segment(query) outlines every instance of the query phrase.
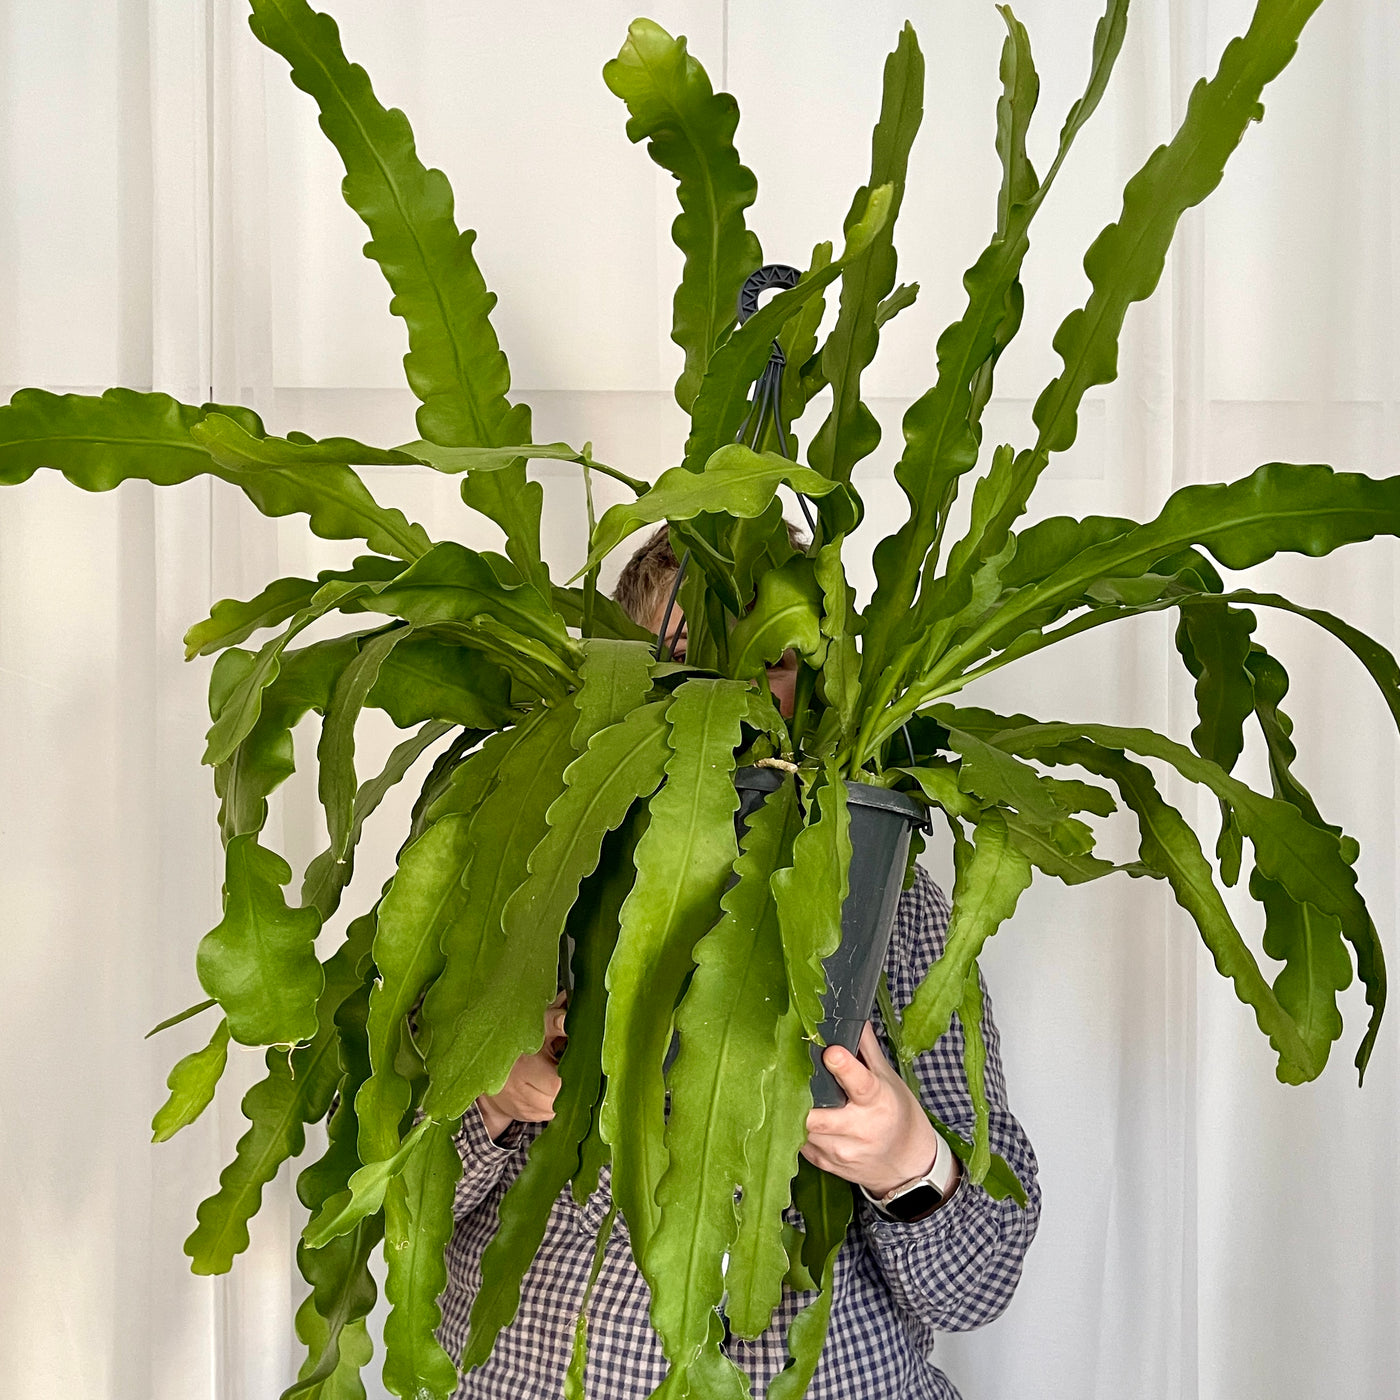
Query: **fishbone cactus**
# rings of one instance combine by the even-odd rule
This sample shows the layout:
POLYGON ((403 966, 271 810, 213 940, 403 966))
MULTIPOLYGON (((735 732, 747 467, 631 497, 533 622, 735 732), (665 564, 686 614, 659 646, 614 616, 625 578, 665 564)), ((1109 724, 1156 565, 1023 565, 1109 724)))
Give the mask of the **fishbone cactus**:
MULTIPOLYGON (((1271 462, 1241 481, 1178 490, 1151 520, 1056 517, 1016 528, 1051 456, 1072 446, 1085 391, 1114 380, 1125 314, 1156 287, 1179 217, 1211 193, 1320 0, 1258 0, 1250 26, 1193 92, 1179 131, 1149 156, 1084 260, 1092 290, 1054 337, 1063 367, 1035 404, 1033 443, 983 450, 981 420, 1000 356, 1019 329, 1031 225, 1104 91, 1124 38, 1128 0, 1110 0, 1094 35, 1087 81, 1042 178, 1026 152, 1039 87, 1027 32, 1007 7, 995 144, 1003 174, 991 240, 963 277, 967 307, 938 340, 935 382, 906 413, 897 467, 909 518, 874 548, 877 588, 860 612, 841 558, 863 515, 851 472, 880 436, 860 389, 884 325, 918 290, 897 283, 894 232, 922 107, 923 58, 908 25, 888 58, 870 171, 835 242, 818 245, 803 276, 738 325, 735 298, 764 258, 746 217, 758 187, 733 145, 739 112, 677 38, 639 19, 603 78, 628 108, 627 134, 676 179, 683 271, 673 310, 689 433, 674 467, 641 482, 564 443, 536 444, 491 323, 491 295, 443 174, 422 164, 404 113, 382 108, 331 19, 300 0, 251 0, 253 34, 285 58, 347 169, 343 187, 407 328, 419 440, 391 448, 268 432, 250 410, 115 388, 96 398, 23 389, 0 413, 0 483, 52 466, 86 491, 217 475, 270 515, 303 514, 316 535, 368 546, 349 568, 272 581, 255 599, 222 601, 187 633, 189 657, 213 654, 208 745, 226 857, 223 918, 198 946, 199 978, 217 1015, 209 1045, 177 1063, 154 1129, 159 1141, 194 1121, 212 1099, 231 1042, 266 1047, 267 1076, 242 1101, 250 1125, 185 1246, 197 1274, 229 1270, 266 1184, 324 1120, 327 1148, 297 1179, 309 1218, 296 1259, 311 1289, 296 1318, 308 1359, 286 1395, 358 1395, 380 1243, 387 1262, 384 1379, 396 1395, 446 1397, 510 1322, 553 1200, 610 1172, 679 1395, 743 1395, 749 1383, 722 1354, 711 1321, 720 1297, 741 1336, 766 1328, 790 1270, 781 1213, 795 1198, 808 1224, 799 1259, 821 1288, 790 1334, 791 1363, 769 1395, 800 1398, 822 1348, 834 1258, 852 1214, 849 1186, 797 1161, 811 1099, 809 1039, 846 887, 850 782, 914 794, 950 824, 957 868, 947 946, 907 1007, 884 1012, 904 1068, 963 1012, 976 1134, 955 1144, 972 1180, 1003 1196, 1021 1188, 986 1143, 976 959, 1039 871, 1074 885, 1120 871, 1166 880, 1295 1084, 1318 1076, 1343 1028, 1336 995, 1359 974, 1372 1012, 1355 1061, 1364 1072, 1385 1003, 1383 950, 1355 879, 1356 844, 1326 820, 1295 775, 1285 667, 1252 637, 1260 607, 1309 618, 1355 654, 1400 721, 1400 670, 1386 648, 1341 619, 1270 592, 1225 587, 1218 572, 1400 533, 1400 481, 1271 462), (1200 711, 1190 746, 1146 729, 995 714, 955 703, 966 684, 1072 635, 1153 610, 1171 610, 1200 711), (502 1204, 462 1359, 436 1341, 462 1115, 542 1041, 543 1013, 559 989, 561 939, 572 987, 557 1109, 502 1204), (692 561, 678 599, 689 629, 685 664, 659 660, 650 637, 597 589, 599 564, 640 528, 664 520, 692 561), (636 496, 596 520, 580 586, 553 580, 540 552, 542 489, 527 471, 541 457, 613 477, 636 496), (440 540, 373 499, 354 467, 420 463, 460 478, 463 501, 505 531, 503 556, 440 540), (393 879, 323 960, 316 939, 342 902, 361 832, 388 790, 431 756, 393 879), (262 838, 271 795, 293 772, 292 729, 318 715, 317 782, 330 840, 288 898, 292 869, 262 838), (1222 815, 1213 863, 1143 761, 1153 759, 1216 794, 1222 815), (1113 790, 1138 821, 1138 861, 1118 867, 1098 856, 1084 816, 1114 812, 1113 790), (406 734, 377 775, 359 772, 355 730, 365 707, 380 709, 406 734), (736 840, 735 765, 778 760, 782 782, 736 840), (1239 880, 1247 843, 1268 971, 1236 925, 1219 888, 1239 880), (1256 792, 1231 774, 1252 725, 1270 754, 1271 792, 1256 792), (773 706, 764 670, 792 647, 800 654, 794 715, 773 706), (794 550, 781 517, 780 486, 811 503, 812 543, 794 550), (775 340, 788 368, 767 420, 753 411, 775 340), (832 405, 797 462, 792 425, 824 389, 832 405), (967 533, 944 539, 963 483, 973 491, 967 533), (300 634, 333 612, 355 629, 307 644, 300 634), (840 283, 834 325, 819 343, 826 296, 840 283)), ((569 1385, 580 1393, 587 1332, 581 1322, 569 1385)))

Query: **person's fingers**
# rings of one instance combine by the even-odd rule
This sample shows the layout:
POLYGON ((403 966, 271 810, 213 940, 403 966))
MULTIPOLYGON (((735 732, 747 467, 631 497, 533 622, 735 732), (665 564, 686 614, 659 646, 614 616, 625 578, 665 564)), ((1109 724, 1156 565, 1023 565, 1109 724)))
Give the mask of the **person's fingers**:
POLYGON ((876 1074, 848 1051, 839 1046, 830 1046, 823 1052, 823 1062, 846 1094, 850 1104, 861 1106, 872 1104, 878 1098, 881 1088, 880 1081, 876 1074))

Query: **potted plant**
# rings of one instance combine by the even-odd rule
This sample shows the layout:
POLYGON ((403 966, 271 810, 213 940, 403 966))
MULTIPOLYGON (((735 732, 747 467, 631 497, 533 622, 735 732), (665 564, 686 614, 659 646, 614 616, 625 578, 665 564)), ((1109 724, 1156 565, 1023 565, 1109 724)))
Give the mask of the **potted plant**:
MULTIPOLYGON (((1385 1003, 1384 955, 1353 873, 1357 850, 1295 778, 1283 665, 1252 639, 1255 608, 1282 608, 1319 624, 1355 653, 1400 718, 1400 671, 1389 651, 1342 620, 1269 592, 1226 587, 1215 565, 1242 570, 1284 551, 1314 555, 1400 529, 1400 481, 1271 462, 1239 482, 1178 490, 1151 520, 1055 517, 1016 528, 1045 465, 1073 442, 1084 392, 1113 379, 1124 315, 1155 288, 1179 217, 1211 192, 1319 0, 1259 0, 1250 27, 1195 90, 1178 133, 1149 157, 1084 261, 1093 290, 1054 339, 1064 366, 1035 405, 1033 444, 982 452, 981 416, 1022 309, 1019 276, 1034 219, 1106 85, 1123 39, 1127 0, 1110 0, 1095 34, 1088 81, 1042 177, 1025 150, 1038 89, 1027 33, 1008 11, 997 131, 1003 178, 993 238, 966 275, 967 309, 939 340, 936 382, 907 413, 898 468, 909 519, 875 548, 876 592, 858 613, 841 556, 863 513, 851 471, 879 437, 860 390, 884 323, 915 297, 896 281, 894 230, 922 104, 922 56, 907 25, 888 61, 869 183, 855 194, 842 239, 739 325, 735 300, 764 260, 744 217, 757 188, 733 146, 737 110, 675 38, 638 20, 604 78, 629 108, 628 134, 677 179, 684 271, 673 309, 690 430, 679 465, 640 482, 566 443, 535 444, 489 320, 493 304, 442 174, 420 164, 404 114, 382 108, 329 18, 298 0, 252 0, 252 27, 315 101, 408 333, 420 439, 396 448, 269 434, 250 410, 113 388, 98 398, 21 390, 0 413, 0 482, 19 483, 47 465, 87 490, 218 475, 269 515, 304 514, 316 534, 369 546, 349 568, 271 582, 255 599, 223 601, 188 633, 188 655, 212 655, 209 746, 226 855, 224 915, 197 953, 207 1000, 176 1017, 217 1015, 209 1045, 175 1065, 156 1138, 191 1124, 212 1099, 231 1043, 267 1047, 267 1075, 243 1100, 251 1126, 186 1245, 197 1273, 228 1270, 267 1180, 304 1146, 304 1125, 328 1119, 327 1149, 298 1179, 310 1217, 297 1257, 311 1288, 298 1320, 310 1352, 294 1394, 358 1369, 374 1249, 385 1243, 385 1382, 399 1395, 449 1394, 457 1366, 434 1339, 455 1176, 454 1124, 540 1040, 566 948, 572 989, 557 1111, 504 1202, 468 1350, 479 1361, 509 1318, 544 1215, 562 1188, 585 1191, 607 1159, 672 1367, 700 1394, 721 1289, 758 1317, 775 1304, 788 1264, 781 1229, 791 1170, 758 1189, 761 1165, 797 1166, 826 979, 851 881, 851 794, 864 788, 947 819, 957 867, 947 948, 906 1008, 884 1008, 904 1069, 963 1009, 977 1133, 956 1147, 972 1180, 1013 1195, 1018 1183, 989 1152, 978 1067, 977 958, 1038 870, 1073 884, 1112 873, 1082 816, 1128 807, 1141 830, 1131 874, 1165 879, 1295 1083, 1317 1076, 1342 1028, 1335 997, 1356 969, 1372 1012, 1355 1060, 1364 1073, 1385 1003), (1189 747, 1146 729, 1005 716, 953 703, 969 682, 1089 628, 1169 609, 1201 713, 1189 747), (689 559, 677 600, 689 632, 682 665, 597 590, 602 559, 641 528, 665 521, 689 559), (463 501, 505 530, 503 556, 439 540, 371 496, 353 467, 416 463, 460 477, 463 501), (589 520, 590 550, 578 587, 552 578, 541 557, 538 457, 615 477, 637 498, 589 520), (390 787, 432 753, 393 880, 324 958, 315 943, 347 884, 360 831, 390 787), (329 844, 288 899, 289 865, 261 840, 271 795, 292 772, 291 730, 314 711, 329 844), (1141 759, 1159 760, 1220 799, 1216 868, 1141 759), (1240 880, 1245 843, 1277 973, 1271 982, 1233 921, 1218 886, 1240 880), (366 706, 381 709, 407 734, 378 775, 356 771, 355 725, 366 706), (1256 792, 1231 775, 1249 725, 1268 745, 1272 791, 1256 792), (785 719, 766 690, 766 665, 792 648, 800 657, 793 716, 785 719), (811 504, 811 545, 793 549, 777 493, 786 485, 811 504), (790 426, 825 387, 833 406, 798 463, 790 426), (766 773, 738 837, 736 769, 766 773), (964 479, 972 485, 967 533, 944 538, 964 479), (334 613, 350 630, 305 644, 302 632, 334 613), (764 958, 761 978, 735 978, 737 947, 764 958), (835 326, 821 339, 823 307, 840 282, 835 326), (1067 766, 1109 785, 1044 772, 1067 766)), ((808 1230, 801 1254, 823 1287, 792 1340, 784 1395, 801 1395, 821 1350, 832 1263, 850 1215, 849 1191, 807 1172, 797 1186, 808 1230)))

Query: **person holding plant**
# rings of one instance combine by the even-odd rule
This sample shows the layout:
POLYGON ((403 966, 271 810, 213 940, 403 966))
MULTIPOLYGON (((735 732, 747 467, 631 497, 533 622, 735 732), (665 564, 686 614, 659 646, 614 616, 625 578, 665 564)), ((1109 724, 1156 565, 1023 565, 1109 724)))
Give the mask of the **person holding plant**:
MULTIPOLYGON (((972 1329, 996 1318, 1010 1302, 1040 1215, 1036 1160, 1025 1133, 1008 1108, 997 1033, 983 988, 991 1142, 1024 1187, 1024 1206, 972 1184, 928 1115, 970 1136, 974 1113, 964 1080, 962 1032, 958 1023, 913 1065, 918 1097, 893 1066, 887 1034, 878 1019, 865 1027, 856 1057, 833 1045, 822 1059, 849 1099, 842 1108, 811 1109, 802 1154, 810 1163, 858 1186, 858 1223, 837 1255, 828 1341, 807 1394, 815 1400, 907 1397, 911 1400, 957 1400, 956 1388, 929 1358, 937 1332, 972 1329)), ((496 1226, 498 1204, 522 1167, 530 1144, 553 1115, 565 1014, 563 993, 547 1013, 543 1048, 518 1060, 499 1093, 480 1097, 455 1138, 464 1169, 457 1193, 440 1339, 450 1355, 461 1355, 484 1249, 496 1226)), ((581 1206, 565 1191, 556 1202, 537 1256, 523 1282, 520 1310, 483 1366, 462 1376, 457 1397, 556 1397, 560 1391, 594 1254, 594 1237, 612 1205, 606 1166, 596 1190, 581 1206)), ((589 1400, 642 1400, 663 1381, 668 1364, 648 1323, 649 1294, 619 1217, 612 1227, 588 1309, 589 1342, 585 1389, 589 1400)), ((950 910, 942 890, 916 865, 913 883, 901 897, 885 969, 894 1004, 906 1005, 925 970, 942 952, 950 910)), ((678 568, 664 525, 628 561, 614 597, 632 618, 660 634, 678 568)), ((770 1327, 754 1340, 731 1335, 725 1319, 725 1353, 764 1389, 787 1363, 786 1332, 814 1281, 793 1271, 770 1327)), ((797 662, 791 652, 767 673, 774 700, 785 715, 791 715, 797 662)), ((665 640, 673 657, 684 655, 685 631, 680 621, 665 640)), ((790 1207, 786 1219, 800 1227, 801 1217, 790 1207)))

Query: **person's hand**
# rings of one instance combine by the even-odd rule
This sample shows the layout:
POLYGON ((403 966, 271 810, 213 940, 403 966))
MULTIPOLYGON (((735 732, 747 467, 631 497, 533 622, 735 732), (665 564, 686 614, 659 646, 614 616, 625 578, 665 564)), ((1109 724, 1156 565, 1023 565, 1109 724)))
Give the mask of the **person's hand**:
POLYGON ((880 1196, 930 1171, 938 1151, 937 1135, 918 1100, 887 1060, 869 1023, 865 1025, 859 1044, 860 1059, 838 1046, 827 1047, 822 1059, 849 1099, 843 1108, 812 1108, 807 1119, 808 1139, 800 1151, 814 1165, 865 1188, 871 1195, 880 1196))
POLYGON ((541 1049, 533 1054, 524 1055, 517 1060, 501 1090, 496 1095, 481 1095, 476 1102, 488 1134, 495 1140, 514 1122, 545 1122, 554 1116, 553 1104, 560 1086, 557 1066, 564 1044, 565 993, 561 992, 545 1013, 545 1037, 541 1049))

